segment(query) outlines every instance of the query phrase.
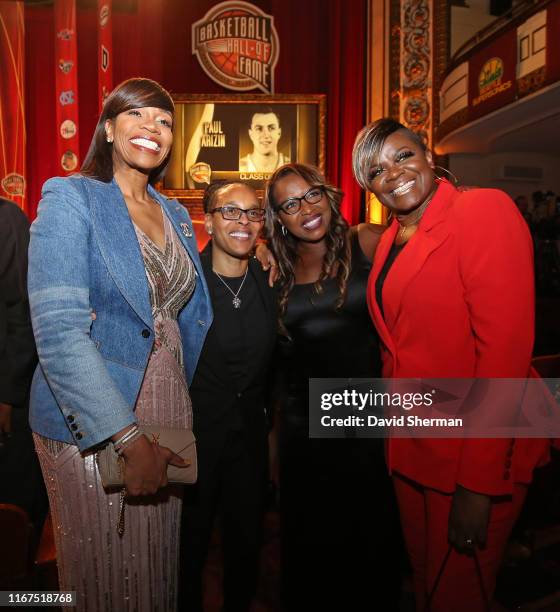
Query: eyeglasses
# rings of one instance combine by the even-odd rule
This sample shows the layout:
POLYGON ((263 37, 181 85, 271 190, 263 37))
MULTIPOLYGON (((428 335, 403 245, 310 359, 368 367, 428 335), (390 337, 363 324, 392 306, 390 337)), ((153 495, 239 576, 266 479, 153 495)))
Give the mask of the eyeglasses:
POLYGON ((303 196, 290 198, 278 206, 277 210, 280 210, 289 215, 297 214, 301 208, 302 200, 304 200, 310 204, 317 204, 322 200, 324 193, 324 186, 313 186, 303 196))
POLYGON ((239 220, 244 213, 250 222, 259 222, 263 220, 265 215, 265 210, 261 208, 254 208, 246 210, 233 206, 225 206, 212 209, 210 213, 220 212, 224 220, 239 220))

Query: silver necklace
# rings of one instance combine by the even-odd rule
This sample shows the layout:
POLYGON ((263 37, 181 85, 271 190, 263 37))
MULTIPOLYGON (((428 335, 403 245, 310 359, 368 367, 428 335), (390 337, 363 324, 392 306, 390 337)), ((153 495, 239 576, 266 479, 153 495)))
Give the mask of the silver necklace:
POLYGON ((247 267, 241 283, 237 291, 238 292, 234 292, 223 278, 218 272, 214 271, 214 272, 219 279, 233 296, 232 303, 235 309, 239 309, 241 305, 241 299, 238 297, 246 279, 248 271, 248 265, 247 267))

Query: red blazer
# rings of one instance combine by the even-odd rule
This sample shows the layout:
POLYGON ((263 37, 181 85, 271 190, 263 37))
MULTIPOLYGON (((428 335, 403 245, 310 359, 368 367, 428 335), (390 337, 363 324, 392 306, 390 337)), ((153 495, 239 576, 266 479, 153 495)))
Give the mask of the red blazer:
MULTIPOLYGON (((477 189, 459 192, 449 182, 442 180, 414 235, 392 265, 384 283, 382 294, 384 318, 375 299, 375 283, 386 259, 399 227, 395 219, 381 238, 375 257, 368 287, 368 304, 373 321, 380 335, 384 377, 491 378, 521 378, 529 376, 534 336, 534 291, 532 242, 526 223, 509 197, 497 189, 477 189)), ((548 440, 472 439, 393 439, 388 440, 387 451, 389 468, 421 484, 446 492, 454 491, 457 483, 478 492, 494 495, 511 494, 514 482, 530 483, 535 465, 546 460, 549 446, 548 440)))

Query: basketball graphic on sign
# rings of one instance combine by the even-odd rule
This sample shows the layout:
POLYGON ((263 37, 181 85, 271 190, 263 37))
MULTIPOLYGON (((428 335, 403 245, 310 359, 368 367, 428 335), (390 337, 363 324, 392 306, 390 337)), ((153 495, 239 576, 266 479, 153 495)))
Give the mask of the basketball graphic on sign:
POLYGON ((257 88, 267 93, 272 93, 274 89, 274 70, 279 56, 279 41, 272 16, 266 14, 259 8, 246 2, 232 0, 221 3, 213 8, 200 20, 192 25, 192 53, 196 54, 203 69, 212 80, 229 89, 243 91, 257 88))

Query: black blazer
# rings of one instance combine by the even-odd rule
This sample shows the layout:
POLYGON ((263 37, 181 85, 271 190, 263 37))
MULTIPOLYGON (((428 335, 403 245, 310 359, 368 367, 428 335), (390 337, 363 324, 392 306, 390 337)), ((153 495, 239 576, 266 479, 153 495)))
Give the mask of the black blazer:
MULTIPOLYGON (((266 311, 266 327, 261 331, 266 340, 266 356, 255 370, 248 385, 243 389, 237 389, 231 376, 225 359, 221 341, 213 325, 209 330, 190 389, 194 416, 194 423, 193 427, 199 452, 200 468, 208 453, 218 452, 227 439, 228 433, 241 422, 248 442, 259 454, 266 445, 268 396, 272 359, 276 343, 278 310, 276 290, 268 286, 268 272, 264 272, 256 259, 249 259, 249 272, 256 284, 266 311), (207 375, 203 381, 198 374, 202 363, 207 375)), ((202 267, 207 280, 212 274, 211 241, 201 254, 202 267)), ((212 289, 213 284, 209 283, 211 299, 215 300, 212 289)))
POLYGON ((29 223, 26 216, 15 203, 0 197, 0 402, 10 404, 17 407, 23 407, 27 405, 30 384, 37 359, 30 317, 26 283, 27 267, 27 253, 29 242, 29 223))

